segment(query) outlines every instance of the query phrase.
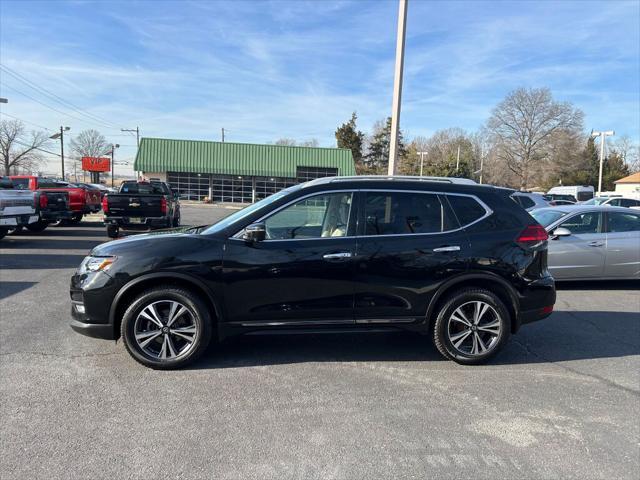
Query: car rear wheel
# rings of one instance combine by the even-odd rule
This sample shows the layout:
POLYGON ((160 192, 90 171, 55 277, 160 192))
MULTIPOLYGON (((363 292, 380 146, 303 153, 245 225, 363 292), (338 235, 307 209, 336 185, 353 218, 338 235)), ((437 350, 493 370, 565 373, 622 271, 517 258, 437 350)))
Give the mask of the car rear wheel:
POLYGON ((119 229, 117 226, 113 225, 108 225, 107 228, 107 236, 110 238, 117 238, 119 234, 119 229))
POLYGON ((126 349, 135 360, 148 367, 156 369, 173 369, 182 367, 196 360, 206 349, 210 341, 212 328, 210 314, 205 304, 192 292, 178 287, 167 286, 157 288, 144 292, 133 301, 124 314, 121 326, 121 333, 126 349))
POLYGON ((78 224, 82 221, 83 215, 81 214, 77 214, 79 215, 74 215, 69 221, 69 223, 74 224, 78 224))
POLYGON ((483 289, 467 288, 454 293, 446 300, 438 312, 436 321, 434 325, 434 342, 438 350, 447 358, 461 364, 469 365, 482 364, 498 353, 510 336, 510 315, 503 303, 493 292, 483 289))
POLYGON ((41 220, 31 224, 29 224, 25 227, 31 232, 35 233, 39 233, 43 231, 47 228, 48 224, 47 222, 41 220))
POLYGON ((8 232, 6 228, 0 228, 0 239, 4 238, 8 232))

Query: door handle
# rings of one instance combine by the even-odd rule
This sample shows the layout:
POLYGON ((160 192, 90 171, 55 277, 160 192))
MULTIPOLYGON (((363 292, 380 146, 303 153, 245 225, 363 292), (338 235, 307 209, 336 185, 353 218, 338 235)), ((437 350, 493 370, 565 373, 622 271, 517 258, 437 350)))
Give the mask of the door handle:
POLYGON ((329 260, 337 260, 351 258, 353 253, 349 252, 338 252, 336 253, 324 254, 322 259, 329 260))
POLYGON ((433 251, 434 252, 447 252, 460 251, 460 246, 445 246, 443 247, 434 248, 433 251))
POLYGON ((592 247, 600 247, 604 245, 604 242, 597 241, 593 241, 588 243, 588 245, 592 247))

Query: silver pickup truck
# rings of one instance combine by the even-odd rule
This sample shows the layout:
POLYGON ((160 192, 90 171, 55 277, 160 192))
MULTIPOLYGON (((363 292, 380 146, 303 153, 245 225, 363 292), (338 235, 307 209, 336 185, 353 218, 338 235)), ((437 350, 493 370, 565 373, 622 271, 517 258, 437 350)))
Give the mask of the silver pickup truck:
POLYGON ((22 226, 26 226, 39 221, 39 216, 36 212, 34 196, 34 192, 14 189, 11 180, 7 177, 0 176, 0 239, 4 237, 9 230, 22 226))

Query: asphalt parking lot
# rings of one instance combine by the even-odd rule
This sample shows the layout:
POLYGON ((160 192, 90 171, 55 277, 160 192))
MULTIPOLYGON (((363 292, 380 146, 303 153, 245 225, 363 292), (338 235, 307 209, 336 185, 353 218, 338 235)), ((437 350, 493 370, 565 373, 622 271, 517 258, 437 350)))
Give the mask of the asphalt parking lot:
MULTIPOLYGON (((108 239, 100 223, 90 221, 74 227, 49 228, 41 235, 8 236, 0 242, 0 477, 4 479, 62 478, 193 478, 237 479, 292 478, 351 479, 426 478, 548 479, 637 478, 640 467, 640 292, 638 283, 589 283, 560 285, 555 312, 549 319, 523 328, 496 360, 483 367, 464 367, 443 360, 427 338, 405 334, 384 334, 260 337, 233 340, 213 349, 190 369, 166 372, 149 370, 131 360, 121 343, 92 339, 73 333, 69 327, 68 279, 91 247, 108 239)), ((207 224, 231 212, 221 208, 184 206, 183 224, 207 224)))

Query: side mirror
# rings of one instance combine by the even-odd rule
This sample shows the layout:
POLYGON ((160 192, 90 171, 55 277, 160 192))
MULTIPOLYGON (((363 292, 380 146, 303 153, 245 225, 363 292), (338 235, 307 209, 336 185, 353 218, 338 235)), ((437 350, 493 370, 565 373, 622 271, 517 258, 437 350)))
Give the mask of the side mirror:
POLYGON ((266 236, 266 228, 264 223, 255 223, 246 227, 242 238, 247 242, 252 243, 259 242, 265 240, 266 236))
POLYGON ((562 227, 557 227, 552 233, 553 237, 557 238, 560 237, 567 236, 571 235, 571 231, 569 229, 562 227))

